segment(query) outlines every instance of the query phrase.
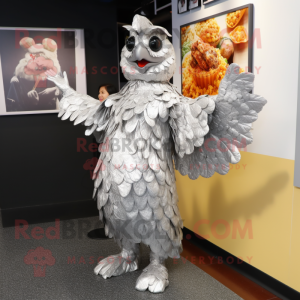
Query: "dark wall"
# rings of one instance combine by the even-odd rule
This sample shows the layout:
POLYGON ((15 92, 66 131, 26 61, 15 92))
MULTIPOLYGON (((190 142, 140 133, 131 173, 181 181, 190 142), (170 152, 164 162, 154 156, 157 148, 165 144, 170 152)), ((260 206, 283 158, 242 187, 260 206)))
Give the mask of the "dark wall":
MULTIPOLYGON (((89 171, 83 168, 84 163, 93 157, 93 152, 76 151, 78 138, 85 138, 87 146, 94 141, 92 137, 85 137, 84 133, 85 127, 81 125, 73 126, 72 122, 59 120, 56 114, 39 114, 35 115, 0 116, 0 180, 1 184, 0 205, 2 211, 6 209, 78 201, 92 199, 93 185, 89 171)), ((19 27, 84 28, 85 36, 85 48, 87 72, 87 93, 97 99, 97 90, 100 82, 110 82, 118 86, 118 74, 112 74, 109 69, 118 66, 116 10, 114 1, 55 1, 50 2, 34 1, 12 1, 7 4, 1 4, 0 13, 0 26, 19 27)), ((56 217, 60 217, 58 211, 56 217)))

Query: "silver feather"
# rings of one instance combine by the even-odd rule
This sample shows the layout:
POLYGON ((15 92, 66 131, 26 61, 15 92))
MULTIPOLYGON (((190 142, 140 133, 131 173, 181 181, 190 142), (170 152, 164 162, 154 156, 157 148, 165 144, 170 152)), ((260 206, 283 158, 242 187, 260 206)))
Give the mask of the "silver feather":
POLYGON ((66 77, 48 76, 64 93, 60 105, 59 117, 73 121, 75 125, 81 123, 87 126, 86 135, 94 133, 99 143, 105 143, 105 150, 101 154, 93 174, 94 180, 94 190, 93 197, 97 198, 99 217, 104 223, 105 233, 110 237, 114 237, 118 245, 122 247, 121 259, 117 259, 111 264, 105 263, 96 267, 94 271, 106 278, 123 274, 138 269, 138 248, 136 244, 142 242, 150 246, 151 251, 150 264, 138 279, 136 287, 139 291, 148 289, 152 292, 162 292, 169 283, 167 270, 162 263, 168 257, 179 258, 182 250, 181 240, 183 224, 177 204, 178 200, 173 162, 174 156, 175 168, 182 174, 194 179, 200 176, 209 177, 215 173, 226 174, 229 169, 229 163, 237 163, 240 159, 239 148, 252 142, 251 125, 257 118, 258 114, 266 103, 264 98, 250 93, 253 88, 254 75, 247 73, 237 74, 237 64, 231 64, 220 84, 217 96, 201 96, 195 99, 190 99, 181 95, 169 81, 175 71, 175 54, 172 44, 168 41, 166 29, 154 25, 147 19, 138 15, 134 17, 132 26, 126 26, 135 40, 134 48, 131 53, 125 46, 122 51, 120 65, 124 75, 129 81, 118 93, 111 95, 102 103, 86 95, 81 95, 69 87, 66 77), (162 49, 156 53, 149 48, 149 39, 154 35, 162 40, 162 49), (135 61, 143 59, 153 62, 150 66, 139 68, 135 61), (130 257, 132 263, 124 263, 130 257))

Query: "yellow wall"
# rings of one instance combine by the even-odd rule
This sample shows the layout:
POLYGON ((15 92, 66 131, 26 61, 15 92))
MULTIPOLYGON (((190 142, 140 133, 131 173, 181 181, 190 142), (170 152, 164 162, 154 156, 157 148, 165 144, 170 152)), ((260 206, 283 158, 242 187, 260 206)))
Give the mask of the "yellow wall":
POLYGON ((294 161, 286 159, 251 153, 242 152, 242 158, 238 165, 231 165, 232 169, 226 176, 216 174, 209 179, 199 178, 194 181, 182 176, 178 172, 176 173, 180 212, 184 221, 184 226, 201 235, 209 235, 208 240, 216 245, 249 263, 249 258, 251 259, 250 264, 296 290, 300 291, 300 262, 298 258, 300 251, 300 189, 294 188, 293 184, 294 170, 294 161), (247 224, 252 226, 253 238, 250 234, 250 229, 243 238, 238 232, 235 239, 232 235, 235 221, 243 228, 247 224), (227 226, 219 224, 214 232, 211 225, 218 220, 228 222, 227 226), (206 220, 209 224, 194 225, 200 220, 206 220), (228 236, 224 238, 216 236, 225 234, 227 229, 228 236))
POLYGON ((290 286, 299 291, 300 291, 300 261, 299 257, 300 253, 300 189, 295 187, 294 188, 294 199, 292 209, 292 219, 291 242, 291 246, 289 256, 289 270, 288 281, 290 286))

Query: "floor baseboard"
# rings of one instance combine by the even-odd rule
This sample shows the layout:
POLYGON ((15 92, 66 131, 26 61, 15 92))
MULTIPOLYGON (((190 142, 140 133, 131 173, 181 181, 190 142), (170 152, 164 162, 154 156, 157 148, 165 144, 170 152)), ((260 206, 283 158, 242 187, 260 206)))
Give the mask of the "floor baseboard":
POLYGON ((54 221, 56 219, 64 220, 80 218, 84 218, 98 215, 98 211, 96 202, 92 200, 82 200, 84 201, 79 201, 59 203, 50 204, 33 206, 23 207, 10 208, 6 209, 1 209, 2 225, 4 227, 10 227, 15 226, 15 220, 26 220, 30 224, 42 223, 54 221))
POLYGON ((251 280, 261 286, 265 289, 269 291, 281 299, 286 300, 300 299, 300 293, 265 273, 245 262, 241 263, 238 263, 238 258, 226 251, 203 238, 198 236, 192 231, 184 227, 183 232, 184 239, 186 239, 190 242, 204 251, 215 257, 222 257, 222 261, 227 265, 235 270, 247 278, 251 280), (230 257, 230 262, 232 262, 232 257, 234 261, 230 264, 226 263, 228 257, 230 257))

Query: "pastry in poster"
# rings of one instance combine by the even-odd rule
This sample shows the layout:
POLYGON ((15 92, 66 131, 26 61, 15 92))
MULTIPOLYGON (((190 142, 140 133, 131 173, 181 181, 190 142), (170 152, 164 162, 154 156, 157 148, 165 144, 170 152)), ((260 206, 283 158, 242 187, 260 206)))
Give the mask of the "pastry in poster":
POLYGON ((235 11, 231 13, 228 13, 226 17, 226 22, 227 26, 231 28, 235 28, 243 16, 246 10, 246 8, 244 9, 235 11))
POLYGON ((248 35, 247 31, 248 25, 248 8, 238 10, 213 18, 182 27, 181 30, 182 70, 182 92, 184 96, 195 98, 205 94, 214 95, 218 93, 219 86, 221 81, 225 75, 228 67, 231 63, 237 63, 241 66, 240 73, 248 69, 248 35))

